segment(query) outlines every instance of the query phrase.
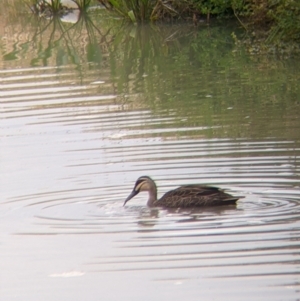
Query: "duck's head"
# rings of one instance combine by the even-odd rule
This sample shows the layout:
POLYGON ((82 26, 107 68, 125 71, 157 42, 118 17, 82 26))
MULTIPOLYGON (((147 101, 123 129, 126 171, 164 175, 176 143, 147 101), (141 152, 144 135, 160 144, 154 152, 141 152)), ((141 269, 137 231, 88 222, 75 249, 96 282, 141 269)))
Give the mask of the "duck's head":
POLYGON ((155 183, 150 177, 146 176, 142 176, 138 178, 131 193, 126 199, 123 205, 124 207, 126 203, 140 192, 143 191, 147 191, 149 192, 155 190, 156 192, 156 187, 155 183))

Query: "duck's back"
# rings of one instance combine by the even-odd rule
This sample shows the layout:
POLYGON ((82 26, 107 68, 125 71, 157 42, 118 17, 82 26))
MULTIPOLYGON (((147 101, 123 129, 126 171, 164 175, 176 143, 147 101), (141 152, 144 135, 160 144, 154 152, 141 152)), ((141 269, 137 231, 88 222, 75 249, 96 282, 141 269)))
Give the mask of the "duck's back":
POLYGON ((186 185, 170 191, 164 194, 159 200, 155 202, 154 206, 160 206, 172 208, 173 207, 200 207, 215 206, 233 204, 240 198, 231 195, 224 192, 218 188, 214 187, 199 185, 186 185))

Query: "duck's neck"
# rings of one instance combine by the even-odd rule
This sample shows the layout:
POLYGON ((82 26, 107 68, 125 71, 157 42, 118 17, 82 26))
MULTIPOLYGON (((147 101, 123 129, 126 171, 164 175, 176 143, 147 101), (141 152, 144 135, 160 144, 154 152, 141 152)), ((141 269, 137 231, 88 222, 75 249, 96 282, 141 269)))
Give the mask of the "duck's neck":
POLYGON ((149 197, 148 200, 147 205, 150 207, 154 206, 155 201, 157 201, 157 189, 156 187, 152 187, 148 192, 149 193, 149 197))

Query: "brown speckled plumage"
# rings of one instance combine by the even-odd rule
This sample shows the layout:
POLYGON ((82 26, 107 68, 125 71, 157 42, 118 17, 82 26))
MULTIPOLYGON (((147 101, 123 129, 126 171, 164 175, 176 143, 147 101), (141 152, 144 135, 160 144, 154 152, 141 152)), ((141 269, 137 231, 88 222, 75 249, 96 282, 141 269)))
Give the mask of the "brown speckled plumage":
POLYGON ((148 191, 149 197, 147 205, 151 207, 183 208, 192 207, 200 207, 217 206, 224 205, 235 204, 237 200, 242 197, 236 197, 231 195, 224 192, 218 188, 214 187, 199 185, 188 185, 179 187, 166 193, 157 201, 157 190, 155 182, 151 178, 147 176, 141 176, 136 182, 132 192, 127 198, 124 203, 124 205, 132 198, 136 195, 141 191, 148 191))

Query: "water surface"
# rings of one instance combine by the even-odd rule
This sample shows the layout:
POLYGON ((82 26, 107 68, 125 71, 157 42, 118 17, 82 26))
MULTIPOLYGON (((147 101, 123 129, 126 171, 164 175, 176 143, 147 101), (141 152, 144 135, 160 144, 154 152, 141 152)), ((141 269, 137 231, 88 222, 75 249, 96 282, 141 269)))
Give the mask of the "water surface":
POLYGON ((93 14, 72 25, 59 21, 7 18, 1 44, 2 55, 0 75, 1 113, 0 128, 1 150, 0 249, 0 296, 5 300, 121 300, 185 299, 192 300, 299 300, 300 225, 299 156, 300 152, 299 87, 299 61, 247 55, 231 38, 232 27, 219 26, 193 28, 189 25, 126 27, 117 20, 104 20, 93 14), (123 207, 123 203, 138 177, 145 174, 157 180, 159 195, 182 184, 199 183, 220 186, 233 194, 246 196, 235 206, 216 208, 173 210, 146 208, 147 195, 141 193, 123 207))

